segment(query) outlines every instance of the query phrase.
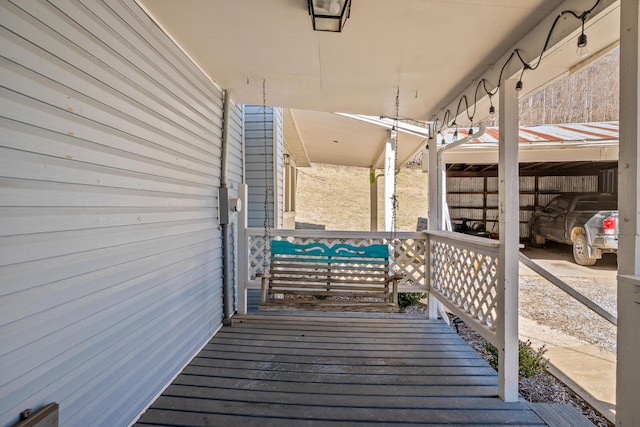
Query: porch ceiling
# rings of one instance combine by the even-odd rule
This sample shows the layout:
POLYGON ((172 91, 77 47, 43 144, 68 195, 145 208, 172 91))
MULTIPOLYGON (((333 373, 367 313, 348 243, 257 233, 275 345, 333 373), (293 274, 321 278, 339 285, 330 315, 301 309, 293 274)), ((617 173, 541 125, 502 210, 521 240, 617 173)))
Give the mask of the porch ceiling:
MULTIPOLYGON (((138 0, 153 18, 193 59, 218 86, 230 92, 237 103, 262 104, 263 78, 266 83, 266 101, 268 105, 309 111, 336 112, 394 117, 396 92, 399 87, 399 117, 425 121, 431 120, 445 108, 455 111, 459 96, 464 93, 473 100, 474 81, 485 75, 492 90, 505 58, 517 47, 528 61, 534 60, 541 50, 554 18, 564 9, 579 13, 592 7, 596 0, 402 0, 352 0, 351 16, 342 33, 313 32, 305 0, 138 0)), ((575 55, 575 45, 580 22, 567 15, 560 19, 540 67, 525 73, 523 94, 537 90, 560 76, 565 75, 589 62, 575 55)), ((610 50, 619 38, 618 1, 602 0, 585 25, 591 54, 610 50)), ((334 128, 311 122, 308 130, 302 120, 298 124, 299 135, 314 135, 313 140, 303 137, 301 141, 309 154, 326 150, 326 142, 345 137, 333 133, 334 128)), ((339 150, 339 156, 357 156, 359 165, 364 161, 356 155, 372 143, 369 134, 359 138, 349 138, 349 150, 339 150)), ((487 97, 480 99, 475 122, 488 113, 487 97)), ((520 66, 513 60, 502 77, 519 76, 520 66)), ((322 161, 337 162, 338 153, 322 161)), ((301 111, 300 117, 310 115, 301 111)))
MULTIPOLYGON (((377 123, 347 116, 331 113, 303 110, 292 110, 291 114, 294 118, 299 132, 300 138, 304 143, 309 161, 317 163, 323 163, 370 168, 382 168, 384 164, 384 153, 388 127, 381 120, 377 123)), ((399 167, 410 161, 427 143, 426 137, 401 131, 398 136, 397 157, 397 163, 399 167)))

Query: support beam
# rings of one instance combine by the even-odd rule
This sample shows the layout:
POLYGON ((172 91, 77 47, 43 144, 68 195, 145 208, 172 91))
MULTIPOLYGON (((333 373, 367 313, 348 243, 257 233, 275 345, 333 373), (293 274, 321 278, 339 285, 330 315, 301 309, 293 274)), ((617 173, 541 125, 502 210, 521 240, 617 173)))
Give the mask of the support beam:
POLYGON ((385 231, 391 231, 393 227, 393 200, 395 184, 395 142, 391 134, 392 131, 388 131, 387 139, 385 143, 385 158, 384 181, 384 211, 385 231))
POLYGON ((370 192, 370 231, 377 231, 378 214, 377 205, 378 199, 376 171, 374 167, 372 167, 369 172, 370 192))
POLYGON ((616 419, 616 426, 640 426, 640 405, 638 405, 637 388, 640 383, 640 254, 640 120, 639 116, 640 98, 640 8, 637 0, 621 0, 620 51, 620 88, 624 88, 620 93, 620 149, 619 172, 619 235, 618 266, 618 334, 617 338, 616 419))
POLYGON ((499 146, 498 186, 499 192, 499 228, 500 242, 498 272, 497 319, 498 323, 496 328, 499 342, 499 395, 504 401, 513 402, 518 401, 518 295, 519 243, 519 187, 518 164, 518 141, 519 107, 515 88, 517 80, 511 79, 504 82, 499 98, 500 112, 499 127, 500 131, 499 146))

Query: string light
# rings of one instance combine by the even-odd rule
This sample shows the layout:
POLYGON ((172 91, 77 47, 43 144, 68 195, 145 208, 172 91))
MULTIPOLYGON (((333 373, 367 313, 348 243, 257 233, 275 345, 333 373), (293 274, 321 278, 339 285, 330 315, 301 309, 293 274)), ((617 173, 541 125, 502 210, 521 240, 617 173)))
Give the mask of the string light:
POLYGON ((583 57, 587 56, 588 52, 587 41, 587 36, 584 32, 584 28, 586 17, 583 13, 582 20, 581 33, 578 38, 577 43, 576 53, 579 57, 583 57))
POLYGON ((570 15, 577 19, 581 20, 581 33, 577 40, 577 46, 576 53, 581 56, 588 55, 587 42, 587 36, 584 32, 585 23, 589 16, 598 6, 601 0, 596 0, 593 6, 580 14, 569 10, 562 11, 555 19, 550 29, 543 47, 535 65, 526 62, 520 53, 519 49, 514 49, 503 65, 500 71, 497 84, 493 91, 487 89, 487 82, 484 78, 479 80, 474 93, 473 112, 469 114, 469 108, 467 96, 463 94, 459 101, 453 121, 449 123, 451 112, 449 109, 444 110, 443 117, 440 127, 437 128, 438 118, 434 123, 434 129, 436 129, 438 134, 444 129, 456 126, 456 130, 454 133, 454 139, 457 135, 457 124, 454 122, 459 115, 462 102, 464 100, 466 108, 466 116, 472 124, 476 111, 478 90, 482 86, 485 93, 489 98, 490 105, 489 112, 489 118, 494 121, 496 111, 491 99, 501 87, 502 80, 502 76, 507 66, 515 56, 517 57, 523 68, 519 79, 515 88, 516 92, 515 96, 518 97, 523 88, 523 82, 522 80, 525 70, 536 70, 542 61, 544 54, 547 50, 554 30, 560 18, 566 15, 570 15))

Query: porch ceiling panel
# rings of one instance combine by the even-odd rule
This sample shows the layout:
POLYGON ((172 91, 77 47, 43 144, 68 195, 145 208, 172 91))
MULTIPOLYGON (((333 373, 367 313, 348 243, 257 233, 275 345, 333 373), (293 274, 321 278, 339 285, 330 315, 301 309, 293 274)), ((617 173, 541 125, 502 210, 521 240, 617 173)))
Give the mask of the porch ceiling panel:
MULTIPOLYGON (((310 111, 392 117, 396 116, 396 92, 399 88, 399 117, 424 121, 432 120, 446 109, 456 112, 459 98, 464 93, 472 103, 478 78, 485 77, 493 90, 505 60, 517 47, 525 59, 535 64, 555 17, 564 9, 580 13, 594 6, 595 0, 352 0, 351 16, 341 33, 313 32, 306 0, 136 0, 221 89, 230 90, 236 102, 262 105, 264 80, 266 87, 266 104, 301 111, 294 114, 297 134, 289 133, 288 142, 296 145, 303 159, 305 149, 309 161, 367 167, 380 166, 380 147, 385 137, 382 129, 342 120, 334 116, 313 115, 310 111)), ((558 22, 540 67, 525 72, 523 95, 531 93, 588 64, 592 59, 579 58, 575 53, 580 21, 565 14, 558 22)), ((619 0, 601 0, 585 24, 591 55, 596 56, 615 47, 619 37, 619 0)), ((488 96, 479 96, 474 123, 488 115, 488 96)), ((521 65, 514 59, 506 69, 502 79, 520 75, 521 65)), ((467 126, 464 111, 460 110, 458 125, 467 126)), ((399 150, 401 162, 409 155, 402 144, 399 150)))
MULTIPOLYGON (((305 146, 309 161, 316 163, 324 163, 348 166, 382 168, 384 159, 379 153, 384 152, 384 146, 387 136, 387 128, 382 123, 378 124, 332 113, 303 110, 290 110, 300 132, 300 137, 305 146)), ((411 159, 426 143, 426 139, 423 137, 400 132, 397 151, 398 164, 402 165, 411 159)))
MULTIPOLYGON (((262 104, 262 80, 266 81, 268 105, 331 112, 341 112, 379 116, 394 116, 396 88, 400 87, 400 116, 424 120, 490 66, 552 11, 563 4, 562 0, 374 0, 353 0, 351 14, 342 33, 313 32, 305 0, 138 0, 157 21, 221 88, 231 90, 239 103, 262 104)), ((587 9, 593 1, 572 1, 587 9)))

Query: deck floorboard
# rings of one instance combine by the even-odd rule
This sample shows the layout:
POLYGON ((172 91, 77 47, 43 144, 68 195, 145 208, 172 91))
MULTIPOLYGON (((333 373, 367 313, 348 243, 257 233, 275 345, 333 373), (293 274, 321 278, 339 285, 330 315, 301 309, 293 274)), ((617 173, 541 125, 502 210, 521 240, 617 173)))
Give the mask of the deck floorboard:
POLYGON ((142 416, 136 426, 346 426, 411 425, 546 425, 525 402, 504 403, 497 396, 497 374, 452 329, 441 322, 397 316, 358 317, 250 315, 236 318, 232 327, 224 327, 142 416))

